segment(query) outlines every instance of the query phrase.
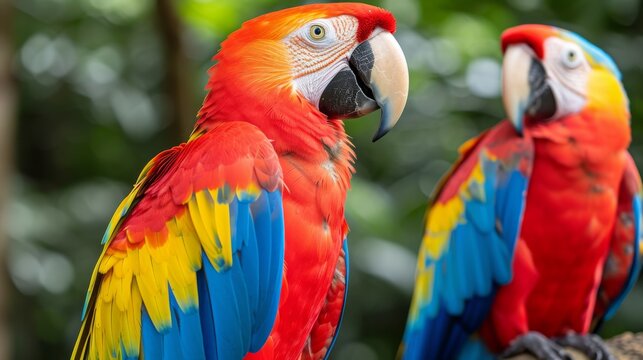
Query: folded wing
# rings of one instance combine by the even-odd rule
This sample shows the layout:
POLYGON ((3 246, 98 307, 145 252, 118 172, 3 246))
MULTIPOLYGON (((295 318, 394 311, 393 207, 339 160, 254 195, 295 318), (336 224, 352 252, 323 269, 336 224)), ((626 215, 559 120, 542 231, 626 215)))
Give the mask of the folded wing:
POLYGON ((510 281, 512 277, 512 258, 520 227, 533 155, 533 146, 531 140, 518 135, 508 122, 504 122, 462 146, 460 159, 438 188, 426 217, 425 231, 418 258, 415 290, 401 350, 404 359, 451 359, 455 357, 469 336, 477 330, 487 315, 497 287, 510 281))
POLYGON ((133 189, 117 209, 103 239, 104 249, 93 273, 83 315, 83 322, 72 358, 79 359, 139 358, 156 359, 241 359, 246 353, 259 350, 266 341, 275 320, 281 287, 284 251, 284 235, 281 170, 277 156, 268 139, 255 127, 246 123, 229 122, 217 125, 207 132, 195 135, 186 143, 161 153, 147 165, 133 189))
POLYGON ((641 180, 636 165, 629 154, 619 192, 616 222, 609 253, 604 268, 593 317, 594 323, 593 330, 598 331, 604 320, 611 318, 635 283, 640 273, 643 248, 641 244, 641 180))

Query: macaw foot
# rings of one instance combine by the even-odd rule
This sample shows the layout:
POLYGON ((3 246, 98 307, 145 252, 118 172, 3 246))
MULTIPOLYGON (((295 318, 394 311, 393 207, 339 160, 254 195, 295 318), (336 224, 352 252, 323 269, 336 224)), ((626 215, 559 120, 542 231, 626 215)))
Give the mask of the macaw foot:
POLYGON ((509 358, 520 354, 527 353, 531 354, 540 360, 572 360, 570 354, 557 344, 538 332, 529 332, 513 340, 501 356, 503 358, 509 358))
POLYGON ((607 346, 599 336, 592 334, 583 335, 573 332, 569 332, 567 335, 557 338, 554 341, 561 346, 573 348, 578 350, 585 354, 589 359, 596 360, 615 360, 615 357, 610 352, 607 346))

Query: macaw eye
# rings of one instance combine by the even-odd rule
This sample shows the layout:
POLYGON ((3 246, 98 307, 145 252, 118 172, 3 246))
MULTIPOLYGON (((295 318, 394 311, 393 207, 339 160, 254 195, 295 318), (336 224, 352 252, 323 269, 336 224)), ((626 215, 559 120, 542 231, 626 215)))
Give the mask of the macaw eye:
POLYGON ((325 37, 326 33, 326 29, 323 26, 315 24, 310 27, 309 32, 310 38, 314 40, 321 40, 325 37))
POLYGON ((562 62, 564 66, 570 69, 573 69, 579 66, 582 62, 582 56, 579 50, 574 48, 569 48, 563 51, 562 62))

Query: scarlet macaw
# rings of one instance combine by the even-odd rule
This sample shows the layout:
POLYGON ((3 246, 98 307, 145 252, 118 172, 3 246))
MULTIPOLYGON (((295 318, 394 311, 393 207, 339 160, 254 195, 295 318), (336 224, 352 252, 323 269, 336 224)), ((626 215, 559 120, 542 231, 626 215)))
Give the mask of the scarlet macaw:
POLYGON ((347 227, 344 215, 344 201, 353 170, 354 153, 341 120, 383 109, 376 140, 395 125, 405 105, 408 89, 408 72, 402 51, 392 35, 396 21, 388 11, 372 6, 346 3, 302 6, 267 14, 248 21, 224 41, 211 69, 207 95, 189 141, 159 154, 145 167, 133 189, 116 210, 103 238, 104 249, 93 273, 73 358, 220 359, 325 359, 337 333, 345 299, 348 274, 347 227))
POLYGON ((566 355, 561 345, 579 348, 595 359, 610 357, 600 339, 588 333, 613 314, 635 281, 640 268, 639 249, 641 217, 640 177, 627 148, 630 142, 628 99, 620 81, 621 76, 613 60, 604 52, 576 34, 550 26, 524 25, 506 30, 502 35, 503 63, 503 102, 509 118, 461 147, 460 158, 438 188, 426 218, 426 227, 418 259, 416 285, 401 350, 402 359, 484 359, 505 349, 505 356, 527 351, 542 359, 562 359, 566 355))

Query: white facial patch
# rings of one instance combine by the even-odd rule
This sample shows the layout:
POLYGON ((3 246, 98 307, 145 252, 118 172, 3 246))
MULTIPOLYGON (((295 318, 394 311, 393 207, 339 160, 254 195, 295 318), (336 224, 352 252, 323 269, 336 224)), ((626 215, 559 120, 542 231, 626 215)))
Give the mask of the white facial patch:
POLYGON ((346 61, 337 61, 339 62, 332 63, 321 71, 316 72, 304 75, 294 80, 295 85, 294 89, 307 99, 318 108, 321 96, 324 90, 337 73, 348 66, 346 61))
POLYGON ((548 75, 548 82, 556 100, 557 107, 557 111, 553 118, 556 118, 578 112, 583 109, 587 101, 586 91, 591 67, 587 60, 583 51, 577 44, 560 39, 561 38, 549 37, 544 44, 544 60, 542 63, 545 68, 548 75))
POLYGON ((318 106, 319 100, 323 91, 337 73, 341 70, 348 67, 348 60, 352 51, 357 46, 356 35, 358 27, 358 22, 356 18, 346 15, 332 18, 315 20, 308 23, 284 39, 290 55, 293 71, 294 89, 315 105, 318 106))

